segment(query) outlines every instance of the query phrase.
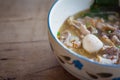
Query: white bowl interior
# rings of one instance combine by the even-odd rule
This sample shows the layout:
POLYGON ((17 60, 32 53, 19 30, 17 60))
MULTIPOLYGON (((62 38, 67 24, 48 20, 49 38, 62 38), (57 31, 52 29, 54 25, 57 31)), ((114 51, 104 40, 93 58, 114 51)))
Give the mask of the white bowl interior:
POLYGON ((50 12, 49 17, 49 23, 50 29, 54 37, 56 38, 57 33, 59 29, 63 23, 66 19, 67 18, 72 15, 79 12, 80 11, 87 9, 88 9, 93 2, 93 0, 58 0, 53 6, 50 12))

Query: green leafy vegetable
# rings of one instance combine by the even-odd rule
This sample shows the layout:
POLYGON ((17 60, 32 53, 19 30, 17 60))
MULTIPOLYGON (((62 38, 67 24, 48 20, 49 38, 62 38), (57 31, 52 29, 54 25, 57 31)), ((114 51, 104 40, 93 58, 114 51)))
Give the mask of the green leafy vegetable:
POLYGON ((108 32, 109 34, 113 32, 111 31, 110 29, 108 32))
POLYGON ((60 32, 57 32, 57 36, 60 36, 60 32))
POLYGON ((88 23, 87 21, 86 26, 88 29, 91 25, 91 23, 89 22, 88 23))
POLYGON ((116 46, 119 48, 120 48, 120 45, 116 46))

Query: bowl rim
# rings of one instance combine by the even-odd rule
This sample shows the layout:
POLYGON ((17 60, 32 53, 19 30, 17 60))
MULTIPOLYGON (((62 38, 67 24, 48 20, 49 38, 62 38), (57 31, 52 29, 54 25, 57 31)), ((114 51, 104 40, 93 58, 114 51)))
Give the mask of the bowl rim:
POLYGON ((90 63, 92 63, 100 66, 107 67, 120 68, 120 64, 102 64, 98 62, 92 61, 90 59, 83 57, 81 56, 83 55, 78 54, 75 52, 71 50, 70 50, 67 48, 61 45, 57 40, 53 34, 51 29, 50 22, 50 16, 51 12, 56 4, 57 3, 60 1, 63 1, 61 0, 55 0, 50 8, 48 12, 47 21, 48 26, 48 30, 52 36, 55 41, 63 48, 69 53, 79 58, 80 59, 81 59, 90 63))

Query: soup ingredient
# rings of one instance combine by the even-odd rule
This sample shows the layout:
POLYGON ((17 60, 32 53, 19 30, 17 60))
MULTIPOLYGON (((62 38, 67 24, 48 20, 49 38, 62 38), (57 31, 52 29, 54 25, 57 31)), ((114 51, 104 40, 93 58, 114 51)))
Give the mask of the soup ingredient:
POLYGON ((106 47, 106 48, 102 50, 102 54, 104 55, 100 56, 99 55, 99 59, 100 61, 98 62, 105 64, 118 64, 119 62, 118 63, 119 59, 120 51, 118 48, 114 47, 108 47, 110 46, 106 47))
POLYGON ((63 44, 71 48, 79 48, 81 46, 81 42, 79 38, 78 37, 73 35, 68 31, 67 30, 61 33, 59 38, 62 43, 65 43, 63 44))
POLYGON ((111 46, 115 46, 113 42, 107 37, 109 36, 104 35, 102 37, 101 35, 101 40, 107 45, 111 46))
POLYGON ((90 10, 89 12, 85 14, 85 16, 89 16, 94 17, 94 16, 101 17, 107 20, 112 20, 115 18, 111 16, 111 18, 107 17, 111 15, 116 15, 114 13, 116 12, 120 14, 120 6, 119 2, 120 4, 120 0, 94 0, 94 3, 91 5, 90 10))
MULTIPOLYGON (((112 33, 112 35, 116 35, 120 40, 120 30, 116 30, 112 33)), ((119 23, 120 23, 120 22, 119 21, 119 23)), ((119 26, 120 26, 120 25, 119 24, 119 26)))
POLYGON ((119 57, 118 54, 119 56, 120 50, 118 48, 114 47, 110 47, 112 46, 105 48, 102 53, 103 53, 104 58, 111 59, 111 60, 119 57))
POLYGON ((106 23, 101 23, 99 22, 96 27, 102 31, 108 31, 106 30, 111 31, 117 30, 116 29, 116 28, 106 23))
POLYGON ((60 32, 57 35, 58 38, 65 46, 79 54, 90 59, 91 60, 99 62, 103 64, 120 64, 120 16, 118 12, 105 12, 99 13, 99 14, 95 12, 95 14, 92 13, 88 10, 81 12, 73 16, 68 17, 67 19, 62 26, 58 32, 60 32), (89 13, 93 16, 92 17, 87 15, 88 16, 84 16, 87 14, 85 13, 89 13), (100 16, 97 16, 98 15, 100 16), (103 17, 104 16, 106 17, 103 17))
POLYGON ((117 63, 117 59, 114 59, 110 60, 112 59, 107 59, 103 57, 100 56, 98 57, 100 61, 99 62, 99 63, 104 64, 116 64, 117 63))
POLYGON ((112 36, 112 41, 116 44, 120 45, 120 41, 118 37, 115 35, 112 36))
POLYGON ((73 17, 70 17, 68 20, 68 22, 69 24, 74 26, 76 28, 84 35, 90 34, 90 32, 82 22, 76 20, 75 21, 73 17))
POLYGON ((86 35, 83 39, 83 48, 90 53, 98 52, 103 46, 103 44, 101 40, 96 37, 96 36, 92 34, 90 34, 86 35))

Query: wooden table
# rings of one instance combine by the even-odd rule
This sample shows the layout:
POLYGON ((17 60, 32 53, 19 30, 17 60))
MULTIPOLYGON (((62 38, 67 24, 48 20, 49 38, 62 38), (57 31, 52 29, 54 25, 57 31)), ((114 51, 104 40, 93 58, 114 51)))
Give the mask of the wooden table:
POLYGON ((47 17, 50 7, 54 1, 52 0, 0 0, 0 80, 77 80, 77 79, 64 70, 59 64, 56 60, 55 56, 54 55, 51 51, 48 41, 47 32, 47 17))

